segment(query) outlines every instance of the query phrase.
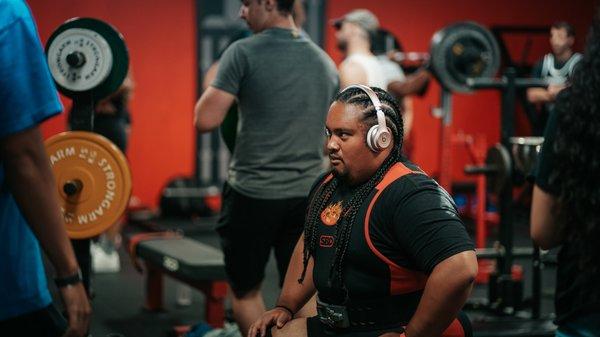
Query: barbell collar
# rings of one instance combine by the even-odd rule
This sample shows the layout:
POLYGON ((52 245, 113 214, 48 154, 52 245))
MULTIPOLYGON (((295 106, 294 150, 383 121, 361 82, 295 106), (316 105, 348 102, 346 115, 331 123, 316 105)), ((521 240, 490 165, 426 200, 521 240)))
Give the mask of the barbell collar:
POLYGON ((74 68, 79 68, 83 66, 85 64, 86 60, 85 56, 82 52, 78 51, 75 51, 66 56, 66 60, 69 65, 70 66, 74 68))
POLYGON ((63 190, 66 195, 70 197, 71 197, 77 194, 81 191, 83 187, 83 183, 78 179, 74 179, 72 180, 66 181, 63 186, 63 190))

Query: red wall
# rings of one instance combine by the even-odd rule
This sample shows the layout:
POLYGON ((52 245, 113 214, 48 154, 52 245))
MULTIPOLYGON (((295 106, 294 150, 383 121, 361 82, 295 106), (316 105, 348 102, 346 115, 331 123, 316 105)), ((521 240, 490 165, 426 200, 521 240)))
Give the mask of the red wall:
MULTIPOLYGON (((338 18, 354 8, 365 8, 370 10, 379 18, 381 26, 393 32, 401 41, 406 51, 428 51, 430 39, 434 32, 455 21, 472 20, 488 26, 495 25, 549 25, 558 20, 565 20, 574 25, 578 36, 576 49, 581 50, 584 38, 592 19, 595 0, 578 0, 574 1, 554 0, 454 0, 450 1, 428 0, 378 0, 374 1, 354 0, 330 0, 328 7, 328 18, 338 18)), ((482 91, 472 94, 454 96, 453 113, 453 128, 455 132, 462 130, 468 134, 484 133, 489 144, 498 141, 500 104, 497 92, 482 91)), ((415 99, 414 139, 415 146, 413 158, 425 171, 436 174, 439 169, 439 129, 440 121, 431 116, 430 108, 439 104, 439 85, 434 81, 425 98, 415 99)), ((465 148, 454 148, 453 153, 453 175, 457 178, 463 178, 462 169, 468 159, 465 148)), ((540 36, 534 40, 531 62, 550 50, 547 37, 540 36)), ((326 39, 326 50, 338 63, 342 57, 335 47, 334 29, 328 27, 326 39)), ((511 36, 509 49, 519 58, 525 39, 511 36)), ((521 132, 526 132, 526 128, 520 127, 521 132)))
MULTIPOLYGON (((194 154, 193 112, 196 96, 196 24, 194 0, 179 0, 175 1, 159 0, 150 1, 140 0, 28 0, 37 23, 42 42, 46 42, 52 31, 64 21, 75 16, 87 16, 102 19, 114 25, 125 37, 129 50, 136 87, 131 106, 133 124, 128 153, 133 176, 133 194, 140 197, 143 202, 155 205, 161 187, 169 177, 180 174, 191 174, 193 170, 194 154)), ((43 124, 43 132, 46 137, 65 130, 65 113, 43 124)), ((67 112, 71 100, 62 99, 67 112)))
MULTIPOLYGON (((90 16, 105 20, 118 28, 126 39, 137 86, 131 106, 133 125, 128 155, 133 172, 134 192, 144 202, 155 205, 161 187, 169 177, 180 174, 192 174, 194 157, 193 108, 196 97, 196 35, 195 0, 85 0, 30 0, 29 4, 37 21, 41 37, 44 43, 54 29, 67 19, 76 16, 90 16)), ((328 0, 328 20, 341 15, 354 8, 368 8, 378 16, 383 26, 397 35, 407 50, 426 51, 432 34, 438 29, 457 20, 474 20, 486 25, 499 24, 549 24, 558 19, 573 22, 579 34, 579 47, 591 21, 594 0, 518 0, 505 1, 458 0, 450 1, 428 0, 412 1, 384 0, 368 1, 360 0, 328 0)), ((472 95, 457 95, 454 101, 454 129, 472 133, 484 133, 490 143, 498 139, 499 102, 496 92, 479 92, 472 95)), ((438 121, 430 116, 429 109, 438 103, 439 87, 433 82, 428 94, 415 102, 415 149, 414 158, 425 170, 434 173, 438 170, 438 121)), ((45 137, 64 130, 65 120, 62 115, 47 122, 43 127, 45 137)), ((326 50, 338 63, 341 57, 334 47, 333 29, 327 29, 326 50)), ((458 176, 467 159, 463 151, 456 150, 453 170, 458 176)), ((547 39, 538 38, 535 57, 541 56, 547 48, 547 39)), ((518 52, 523 39, 514 39, 514 49, 518 52)), ((67 108, 71 102, 62 100, 67 108)))

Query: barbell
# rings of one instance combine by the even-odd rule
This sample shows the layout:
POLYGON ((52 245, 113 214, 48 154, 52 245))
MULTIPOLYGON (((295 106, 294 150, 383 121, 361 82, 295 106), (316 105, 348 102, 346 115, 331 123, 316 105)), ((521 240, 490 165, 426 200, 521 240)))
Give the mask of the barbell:
MULTIPOLYGON (((117 222, 127 207, 132 187, 131 173, 125 156, 112 142, 100 135, 86 131, 67 131, 53 136, 45 141, 46 152, 55 178, 60 207, 69 237, 73 239, 85 239, 99 235, 117 222)), ((104 22, 93 18, 75 18, 67 21, 56 29, 50 37, 46 45, 47 62, 54 81, 59 91, 69 98, 95 103, 118 89, 127 75, 129 60, 127 49, 122 36, 115 28, 104 22)))

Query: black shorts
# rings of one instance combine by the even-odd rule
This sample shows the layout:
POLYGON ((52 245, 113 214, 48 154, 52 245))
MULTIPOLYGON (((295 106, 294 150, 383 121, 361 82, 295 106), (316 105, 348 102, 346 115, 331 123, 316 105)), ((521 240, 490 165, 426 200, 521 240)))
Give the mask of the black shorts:
POLYGON ((2 321, 0 321, 0 336, 22 336, 57 337, 61 336, 66 332, 68 325, 66 320, 52 304, 47 307, 37 311, 29 313, 2 321))
POLYGON ((258 287, 264 277, 266 264, 269 258, 271 249, 274 249, 280 279, 279 285, 282 285, 292 253, 303 229, 307 203, 307 198, 272 199, 256 199, 241 194, 225 183, 223 189, 223 204, 217 230, 221 238, 221 244, 225 257, 225 267, 230 285, 236 297, 243 297, 250 291, 258 287))

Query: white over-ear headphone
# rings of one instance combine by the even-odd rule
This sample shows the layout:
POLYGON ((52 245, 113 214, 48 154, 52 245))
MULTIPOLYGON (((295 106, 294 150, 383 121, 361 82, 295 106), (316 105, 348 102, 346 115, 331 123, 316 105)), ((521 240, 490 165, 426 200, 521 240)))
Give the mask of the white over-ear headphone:
POLYGON ((357 84, 355 85, 351 85, 345 88, 344 91, 354 88, 360 89, 368 95, 376 110, 378 124, 371 127, 367 133, 366 139, 369 149, 374 152, 379 152, 388 147, 391 143, 391 139, 392 139, 390 130, 386 125, 385 116, 381 107, 382 105, 375 92, 370 87, 363 85, 357 84))

